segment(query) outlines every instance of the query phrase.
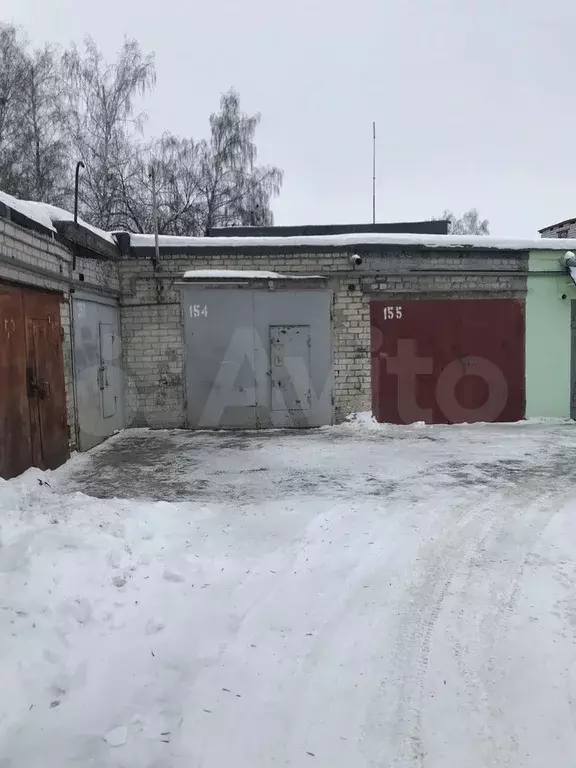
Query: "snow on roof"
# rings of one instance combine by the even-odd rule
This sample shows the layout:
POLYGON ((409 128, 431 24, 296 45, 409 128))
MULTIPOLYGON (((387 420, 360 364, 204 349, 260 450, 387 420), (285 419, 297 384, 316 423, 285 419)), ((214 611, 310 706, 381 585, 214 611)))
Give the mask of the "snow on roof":
POLYGON ((325 279, 321 276, 317 275, 287 275, 269 271, 247 270, 216 270, 189 270, 184 273, 184 278, 193 279, 278 279, 301 280, 320 280, 325 279))
POLYGON ((541 233, 551 229, 559 228, 576 223, 576 218, 572 218, 570 219, 564 220, 560 222, 549 225, 538 230, 541 233))
MULTIPOLYGON (((439 235, 360 233, 350 234, 313 236, 265 237, 184 237, 163 235, 159 237, 159 246, 167 248, 208 247, 214 249, 219 248, 259 248, 322 247, 331 246, 351 249, 356 246, 416 246, 441 249, 448 248, 515 250, 559 250, 576 249, 576 239, 541 238, 527 239, 502 238, 490 236, 452 235, 439 235)), ((137 248, 154 247, 154 235, 131 234, 130 238, 131 246, 137 248)))
POLYGON ((226 278, 265 279, 282 279, 290 277, 275 272, 267 271, 235 270, 189 270, 184 273, 184 278, 196 278, 200 279, 211 278, 226 278))
MULTIPOLYGON (((46 216, 52 224, 59 221, 73 221, 74 217, 72 213, 56 206, 47 203, 28 201, 21 203, 27 206, 39 216, 46 216)), ((116 246, 116 242, 112 234, 91 225, 79 218, 78 219, 78 224, 88 230, 112 244, 116 246)))
MULTIPOLYGON (((296 247, 300 248, 331 247, 351 249, 356 246, 415 246, 442 249, 459 248, 463 249, 534 250, 563 250, 576 249, 576 239, 558 238, 519 239, 488 236, 419 234, 371 233, 348 233, 335 235, 290 236, 270 237, 186 237, 163 235, 159 236, 159 246, 166 248, 261 248, 296 247)), ((55 232, 54 222, 73 221, 73 213, 47 203, 20 200, 0 190, 0 202, 49 230, 55 232)), ((130 245, 135 248, 154 248, 154 234, 130 234, 130 245)), ((113 233, 107 232, 78 219, 79 225, 111 244, 117 245, 113 233)), ((211 278, 216 276, 212 270, 211 278)), ((258 275, 264 277, 265 273, 258 275)))
POLYGON ((0 191, 0 201, 9 208, 36 222, 45 228, 54 232, 56 231, 49 215, 44 210, 36 207, 38 204, 20 200, 4 192, 0 191))
MULTIPOLYGON (((74 217, 72 213, 53 205, 46 203, 34 201, 27 201, 21 200, 7 193, 0 191, 0 202, 4 203, 7 207, 34 221, 50 231, 57 232, 53 223, 62 221, 64 222, 73 221, 74 217)), ((116 246, 116 242, 112 234, 91 225, 79 218, 78 223, 79 225, 112 244, 116 246)))

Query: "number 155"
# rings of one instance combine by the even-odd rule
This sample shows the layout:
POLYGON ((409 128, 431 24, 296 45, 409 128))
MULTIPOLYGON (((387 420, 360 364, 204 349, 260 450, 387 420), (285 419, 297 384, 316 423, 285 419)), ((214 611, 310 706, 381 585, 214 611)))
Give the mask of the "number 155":
POLYGON ((402 306, 388 307, 384 307, 383 312, 383 317, 385 320, 396 319, 402 319, 403 310, 402 306))

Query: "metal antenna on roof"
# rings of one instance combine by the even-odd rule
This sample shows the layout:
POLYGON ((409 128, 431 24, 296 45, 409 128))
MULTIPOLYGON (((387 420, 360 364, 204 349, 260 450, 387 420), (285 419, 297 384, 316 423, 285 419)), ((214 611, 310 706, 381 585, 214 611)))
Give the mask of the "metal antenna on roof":
POLYGON ((156 273, 159 267, 160 258, 159 239, 158 209, 157 202, 156 177, 156 171, 154 161, 149 164, 149 177, 151 182, 152 204, 152 208, 154 231, 154 256, 152 260, 153 269, 156 279, 156 298, 157 304, 161 304, 163 291, 162 282, 156 273))
POLYGON ((376 123, 374 120, 373 125, 373 187, 372 191, 373 205, 373 224, 377 223, 376 222, 376 123))
MULTIPOLYGON (((85 168, 85 163, 81 160, 77 162, 75 172, 75 182, 74 205, 74 223, 75 231, 77 226, 78 220, 78 210, 79 188, 79 176, 80 170, 85 168)), ((75 243, 74 247, 72 259, 72 270, 75 271, 76 269, 76 262, 77 246, 75 243)))
POLYGON ((157 197, 156 194, 156 176, 154 164, 152 161, 149 166, 149 177, 151 182, 152 204, 152 210, 154 230, 154 240, 155 244, 154 251, 154 257, 153 262, 154 268, 157 268, 159 263, 159 247, 158 224, 157 197))
POLYGON ((80 160, 76 163, 75 178, 75 186, 74 209, 74 224, 77 225, 78 217, 78 208, 79 186, 79 176, 80 170, 85 168, 84 162, 80 160))

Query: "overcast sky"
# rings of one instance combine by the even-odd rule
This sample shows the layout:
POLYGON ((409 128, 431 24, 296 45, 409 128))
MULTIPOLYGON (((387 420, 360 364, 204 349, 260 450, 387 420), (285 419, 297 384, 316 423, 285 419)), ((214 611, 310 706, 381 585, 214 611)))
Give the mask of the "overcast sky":
POLYGON ((156 52, 157 87, 145 103, 149 118, 147 133, 173 132, 197 138, 207 134, 208 115, 217 108, 220 94, 232 85, 240 92, 243 110, 263 113, 257 140, 261 162, 276 164, 285 170, 284 187, 274 206, 276 224, 360 222, 371 221, 372 121, 377 121, 377 220, 416 220, 440 214, 446 206, 459 213, 475 205, 490 221, 493 235, 533 236, 540 227, 576 215, 576 155, 574 151, 576 100, 574 96, 576 11, 575 0, 280 0, 214 0, 207 2, 132 0, 2 0, 2 19, 23 26, 35 44, 47 40, 64 44, 90 34, 107 54, 113 56, 125 34, 138 39, 144 50, 156 52))

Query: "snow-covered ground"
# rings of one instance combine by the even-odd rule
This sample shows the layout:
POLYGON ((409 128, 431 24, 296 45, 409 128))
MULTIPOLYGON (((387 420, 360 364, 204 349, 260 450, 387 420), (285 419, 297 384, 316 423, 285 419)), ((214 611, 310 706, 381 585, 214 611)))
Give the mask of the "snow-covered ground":
POLYGON ((576 752, 576 428, 573 424, 393 428, 361 423, 303 433, 245 433, 127 432, 51 474, 33 470, 0 486, 0 766, 4 768, 231 768, 282 766, 414 768, 513 766, 573 768, 576 752))

